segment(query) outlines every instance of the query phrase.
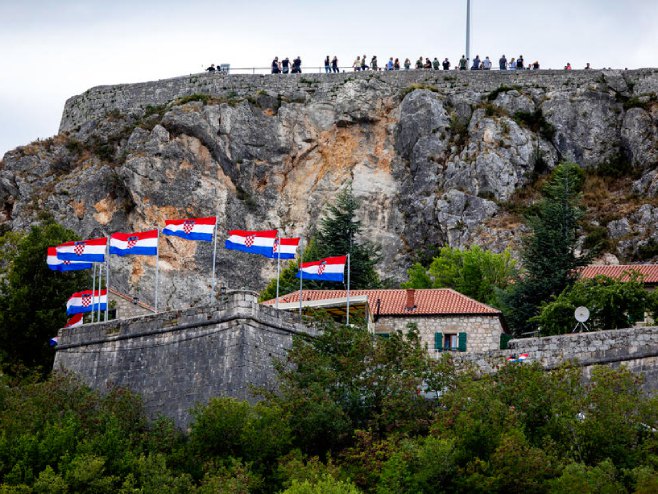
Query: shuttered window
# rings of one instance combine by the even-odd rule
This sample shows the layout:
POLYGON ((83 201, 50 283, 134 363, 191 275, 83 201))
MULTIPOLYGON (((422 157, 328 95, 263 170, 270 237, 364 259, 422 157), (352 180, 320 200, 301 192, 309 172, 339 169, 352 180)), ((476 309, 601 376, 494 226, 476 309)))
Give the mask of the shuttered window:
POLYGON ((438 351, 442 351, 443 349, 443 333, 439 332, 435 332, 434 341, 434 349, 438 351))
POLYGON ((466 352, 467 348, 467 333, 463 332, 462 332, 458 334, 458 350, 461 352, 466 352))

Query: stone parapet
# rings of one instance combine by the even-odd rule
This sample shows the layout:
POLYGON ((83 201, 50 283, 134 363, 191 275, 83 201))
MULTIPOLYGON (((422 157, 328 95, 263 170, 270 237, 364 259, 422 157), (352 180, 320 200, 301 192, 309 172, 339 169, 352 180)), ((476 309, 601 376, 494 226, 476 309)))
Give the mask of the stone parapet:
POLYGON ((228 396, 254 401, 253 387, 276 389, 274 359, 285 357, 295 335, 313 335, 313 329, 301 325, 295 321, 294 315, 259 305, 255 292, 237 291, 223 295, 217 305, 165 312, 136 318, 61 329, 54 368, 73 372, 94 389, 104 391, 113 386, 124 387, 142 395, 148 417, 163 415, 172 418, 180 427, 187 427, 191 419, 190 411, 196 404, 206 404, 211 397, 228 396))
POLYGON ((276 74, 254 75, 227 75, 203 73, 150 82, 95 87, 67 100, 60 125, 60 132, 71 131, 87 122, 101 117, 113 111, 125 113, 142 112, 148 106, 164 105, 179 98, 196 94, 206 94, 220 98, 233 99, 256 97, 259 92, 268 91, 288 100, 306 103, 312 100, 318 102, 335 103, 337 91, 340 87, 351 81, 372 86, 382 98, 403 96, 404 91, 420 85, 444 94, 467 93, 490 93, 502 87, 550 90, 551 92, 582 90, 604 83, 621 93, 638 95, 656 93, 658 89, 655 74, 657 69, 642 69, 630 71, 610 70, 573 71, 553 70, 527 71, 427 71, 423 70, 370 72, 346 72, 335 74, 315 73, 283 76, 276 74))

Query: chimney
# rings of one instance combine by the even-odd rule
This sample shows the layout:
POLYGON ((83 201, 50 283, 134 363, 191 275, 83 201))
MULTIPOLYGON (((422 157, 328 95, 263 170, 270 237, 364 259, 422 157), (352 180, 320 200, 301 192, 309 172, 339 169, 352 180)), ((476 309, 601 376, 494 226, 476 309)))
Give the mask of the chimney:
POLYGON ((406 310, 410 311, 415 309, 416 308, 415 301, 415 289, 406 289, 406 301, 405 310, 406 310))

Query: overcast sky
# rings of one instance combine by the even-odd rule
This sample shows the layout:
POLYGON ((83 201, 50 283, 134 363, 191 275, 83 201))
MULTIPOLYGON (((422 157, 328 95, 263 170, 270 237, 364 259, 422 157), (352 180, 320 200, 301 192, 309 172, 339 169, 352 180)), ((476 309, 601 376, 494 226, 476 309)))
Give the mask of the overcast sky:
MULTIPOLYGON (((321 1, 207 0, 0 0, 0 158, 7 150, 56 134, 66 99, 98 85, 149 81, 199 72, 212 63, 230 63, 232 67, 267 67, 275 55, 292 58, 300 54, 305 66, 319 66, 326 55, 337 55, 341 65, 350 65, 357 55, 377 55, 381 62, 388 58, 449 57, 453 64, 465 50, 466 0, 435 0, 321 1)), ((658 66, 658 0, 471 0, 472 24, 471 53, 498 59, 503 52, 509 57, 523 55, 527 62, 538 60, 543 68, 562 68, 568 61, 577 69, 590 62, 593 67, 634 68, 658 66)))

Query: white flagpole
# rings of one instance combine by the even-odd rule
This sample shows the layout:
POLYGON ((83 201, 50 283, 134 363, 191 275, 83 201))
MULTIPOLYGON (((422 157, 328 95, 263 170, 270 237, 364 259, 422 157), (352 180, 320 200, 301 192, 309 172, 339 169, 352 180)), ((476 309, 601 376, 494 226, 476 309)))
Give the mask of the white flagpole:
POLYGON ((212 271, 212 275, 211 292, 210 297, 209 304, 212 304, 215 294, 216 274, 215 276, 216 262, 217 240, 217 215, 216 217, 214 232, 214 243, 213 252, 212 271))
MULTIPOLYGON (((99 264, 98 273, 98 286, 97 290, 98 294, 97 300, 98 298, 97 317, 97 322, 101 321, 100 299, 100 295, 102 284, 102 278, 103 266, 99 264)), ((92 307, 93 305, 94 301, 93 303, 92 301, 92 307)))
POLYGON ((158 288, 159 282, 158 284, 159 278, 159 235, 160 231, 158 227, 157 231, 156 252, 155 280, 155 284, 154 305, 155 313, 159 312, 158 311, 158 288))
POLYGON ((303 290, 303 273, 302 269, 303 257, 303 240, 304 239, 300 238, 300 254, 299 269, 300 279, 299 302, 299 307, 300 323, 302 320, 302 312, 303 290))
POLYGON ((277 247, 277 275, 276 296, 276 300, 275 307, 277 311, 279 308, 279 297, 280 275, 280 253, 281 247, 280 240, 277 233, 277 237, 275 241, 276 242, 278 242, 277 247))
POLYGON ((347 257, 347 303, 346 301, 347 308, 346 325, 349 326, 350 310, 350 255, 348 252, 347 257))
POLYGON ((93 307, 94 309, 95 293, 96 274, 97 268, 97 263, 93 263, 92 292, 92 300, 91 323, 95 322, 94 321, 94 312, 93 307))
POLYGON ((109 301, 110 279, 110 264, 109 243, 109 237, 106 250, 106 304, 105 317, 104 319, 106 323, 109 318, 109 301))

